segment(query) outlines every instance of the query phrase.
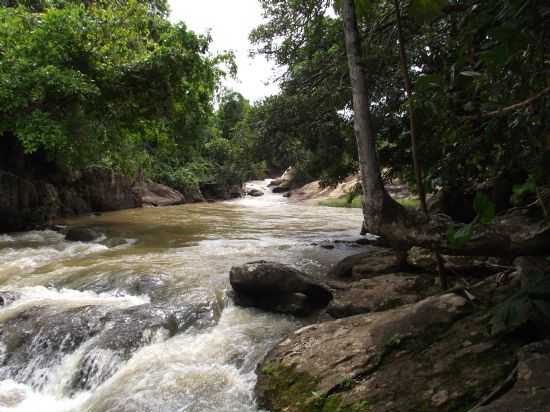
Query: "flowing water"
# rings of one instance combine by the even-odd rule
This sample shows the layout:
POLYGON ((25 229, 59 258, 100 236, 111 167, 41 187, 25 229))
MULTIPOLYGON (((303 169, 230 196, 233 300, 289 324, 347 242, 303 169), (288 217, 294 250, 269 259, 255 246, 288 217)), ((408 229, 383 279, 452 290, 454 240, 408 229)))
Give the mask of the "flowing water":
MULTIPOLYGON (((122 211, 75 219, 62 223, 93 228, 103 235, 92 243, 69 242, 57 231, 36 231, 12 235, 0 235, 0 332, 0 411, 35 412, 161 412, 183 411, 249 412, 258 411, 254 398, 255 368, 258 361, 286 333, 300 326, 299 321, 290 317, 234 306, 230 297, 228 275, 231 266, 262 259, 290 264, 310 274, 321 275, 330 264, 358 250, 342 242, 330 251, 315 244, 326 239, 356 240, 361 221, 360 210, 329 208, 289 204, 285 198, 267 191, 265 196, 257 198, 247 197, 233 201, 122 211)), ((266 182, 254 182, 255 186, 265 187, 266 182)))

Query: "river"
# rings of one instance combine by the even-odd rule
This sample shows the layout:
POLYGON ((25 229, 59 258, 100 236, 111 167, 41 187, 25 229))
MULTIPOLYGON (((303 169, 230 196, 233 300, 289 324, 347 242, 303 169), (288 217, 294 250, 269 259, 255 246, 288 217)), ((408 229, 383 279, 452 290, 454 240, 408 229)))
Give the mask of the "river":
MULTIPOLYGON (((254 398, 255 366, 268 349, 290 331, 301 325, 297 319, 234 306, 230 297, 229 270, 233 265, 263 259, 290 264, 312 275, 322 275, 331 264, 359 250, 341 242, 331 251, 317 245, 325 239, 356 240, 361 223, 361 210, 294 205, 280 195, 267 192, 263 197, 250 197, 224 202, 128 210, 72 219, 61 223, 93 228, 103 234, 96 242, 88 243, 66 241, 63 235, 54 231, 37 231, 0 236, 0 290, 4 305, 0 307, 0 411, 27 412, 257 412, 254 398)), ((251 184, 265 190, 267 180, 251 184)))

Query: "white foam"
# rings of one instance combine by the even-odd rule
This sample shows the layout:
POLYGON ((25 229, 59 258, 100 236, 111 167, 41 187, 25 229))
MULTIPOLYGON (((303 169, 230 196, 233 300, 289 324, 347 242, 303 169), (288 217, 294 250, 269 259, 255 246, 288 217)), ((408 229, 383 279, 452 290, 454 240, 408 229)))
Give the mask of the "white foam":
POLYGON ((42 286, 33 286, 16 289, 20 296, 17 300, 0 310, 0 320, 6 320, 27 309, 38 306, 53 306, 57 308, 63 308, 67 309, 76 307, 104 305, 110 308, 125 308, 145 304, 151 302, 148 296, 136 296, 123 294, 119 291, 114 293, 113 292, 97 293, 90 291, 81 291, 69 289, 61 289, 59 290, 42 286))
POLYGON ((0 381, 0 412, 36 412, 40 411, 71 412, 81 410, 80 407, 90 395, 87 391, 78 393, 72 398, 64 397, 58 397, 39 392, 34 391, 30 386, 18 383, 11 380, 0 381))

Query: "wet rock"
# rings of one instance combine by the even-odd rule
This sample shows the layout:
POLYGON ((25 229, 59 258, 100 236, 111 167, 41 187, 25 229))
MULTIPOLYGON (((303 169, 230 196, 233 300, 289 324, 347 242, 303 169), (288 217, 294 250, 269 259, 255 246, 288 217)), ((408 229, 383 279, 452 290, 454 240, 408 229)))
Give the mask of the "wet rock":
POLYGON ((273 193, 281 193, 288 192, 290 189, 290 184, 286 182, 284 182, 278 186, 274 187, 272 190, 273 193))
POLYGON ((16 300, 20 297, 19 293, 10 291, 0 291, 0 306, 6 306, 10 304, 16 300))
POLYGON ((335 245, 331 243, 325 242, 324 242, 319 245, 319 246, 324 249, 330 250, 335 249, 335 245))
POLYGON ((178 299, 170 300, 163 304, 152 305, 148 304, 109 312, 101 319, 104 324, 102 331, 96 337, 93 345, 88 348, 80 359, 78 370, 73 378, 71 386, 73 393, 77 390, 87 390, 97 386, 112 376, 119 368, 123 361, 127 360, 140 348, 155 342, 161 341, 192 328, 201 329, 212 326, 218 321, 221 314, 221 309, 211 295, 203 291, 193 296, 182 296, 178 299))
POLYGON ((401 261, 394 251, 390 249, 375 247, 371 247, 365 252, 347 257, 332 267, 329 271, 327 277, 335 279, 352 279, 354 280, 367 278, 382 274, 399 272, 402 267, 401 261))
POLYGON ((72 228, 67 231, 65 236, 66 240, 70 241, 91 242, 97 239, 101 236, 99 233, 92 229, 84 228, 72 228))
POLYGON ((143 206, 165 206, 176 205, 185 203, 186 200, 182 193, 174 189, 164 185, 150 181, 144 181, 134 186, 133 191, 141 200, 143 206))
MULTIPOLYGON (((548 384, 550 381, 550 341, 546 340, 528 345, 520 350, 518 355, 519 361, 517 368, 516 381, 512 388, 499 398, 475 409, 473 412, 539 412, 550 411, 550 388, 548 384)), ((506 381, 504 384, 499 386, 506 390, 506 381)))
POLYGON ((506 374, 511 367, 501 360, 509 357, 509 352, 497 347, 494 343, 465 344, 465 336, 478 341, 484 334, 473 335, 468 328, 471 323, 464 323, 445 339, 441 337, 455 323, 472 311, 465 298, 452 293, 439 296, 431 297, 414 304, 387 311, 355 316, 307 326, 297 331, 275 347, 259 365, 256 392, 261 406, 274 412, 282 411, 293 412, 308 410, 341 410, 379 412, 417 412, 421 410, 455 411, 458 402, 491 386, 495 378, 506 374), (487 353, 498 358, 495 371, 478 363, 487 353), (461 374, 468 374, 469 380, 461 374))
POLYGON ((247 195, 254 197, 259 197, 264 195, 264 192, 258 189, 254 188, 247 191, 247 195))
POLYGON ((71 286, 69 287, 80 290, 91 290, 97 293, 110 292, 117 294, 140 296, 148 296, 154 302, 165 300, 166 296, 170 291, 173 286, 169 275, 164 273, 159 273, 143 274, 137 273, 128 275, 124 273, 113 273, 106 276, 102 274, 95 278, 82 278, 77 274, 74 279, 63 279, 63 287, 71 286))
POLYGON ((209 183, 201 185, 200 189, 204 197, 207 201, 224 200, 242 197, 244 192, 243 186, 237 185, 228 185, 220 183, 209 183))
POLYGON ((341 318, 364 313, 381 311, 416 302, 428 296, 431 287, 434 283, 434 278, 430 276, 403 274, 390 274, 377 276, 369 279, 365 279, 355 282, 351 285, 347 284, 340 285, 333 290, 334 299, 329 304, 327 311, 330 315, 336 318, 341 318))
POLYGON ((60 311, 50 308, 32 307, 3 322, 0 326, 0 341, 6 346, 6 353, 0 369, 0 379, 12 379, 19 382, 31 383, 39 387, 47 383, 49 369, 60 362, 65 355, 73 352, 83 343, 95 335, 102 329, 101 313, 96 307, 83 307, 60 311))
POLYGON ((326 286, 291 267, 273 262, 259 261, 232 268, 230 274, 230 281, 234 291, 236 303, 245 306, 252 306, 271 311, 301 315, 306 315, 326 306, 332 298, 332 294, 326 286))
POLYGON ((37 306, 15 313, 0 323, 0 380, 9 379, 29 384, 39 388, 47 384, 51 376, 51 370, 62 363, 67 355, 76 353, 74 374, 67 384, 66 390, 72 394, 79 390, 95 388, 115 373, 126 360, 141 347, 185 331, 190 328, 199 329, 213 326, 219 319, 222 305, 213 293, 203 289, 197 290, 174 291, 174 295, 154 304, 147 304, 117 309, 106 306, 88 306, 66 309, 49 306, 42 307, 37 306))
POLYGON ((92 167, 82 171, 81 176, 73 185, 79 194, 94 211, 108 211, 126 209, 141 207, 141 201, 134 193, 132 189, 132 182, 130 178, 116 173, 108 169, 99 167, 92 167))
POLYGON ((296 171, 293 167, 289 167, 283 174, 280 178, 272 180, 268 186, 273 187, 272 192, 275 193, 280 193, 287 192, 291 189, 293 184, 296 177, 296 171))

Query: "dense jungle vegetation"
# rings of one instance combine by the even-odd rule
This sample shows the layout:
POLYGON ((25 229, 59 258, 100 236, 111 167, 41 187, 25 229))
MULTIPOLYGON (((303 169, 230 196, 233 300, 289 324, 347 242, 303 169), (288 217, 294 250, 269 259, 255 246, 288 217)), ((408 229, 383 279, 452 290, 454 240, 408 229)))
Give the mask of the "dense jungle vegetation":
MULTIPOLYGON (((443 186, 460 189, 498 178, 525 188, 548 184, 549 148, 549 101, 545 96, 549 91, 550 39, 549 35, 550 6, 544 2, 524 0, 472 1, 355 1, 360 14, 359 27, 364 63, 368 78, 373 126, 377 134, 380 161, 390 174, 413 182, 408 103, 412 103, 418 131, 418 155, 427 190, 443 186), (400 59, 399 38, 395 5, 400 6, 402 41, 413 93, 408 101, 400 59)), ((269 160, 276 164, 302 164, 305 170, 328 181, 340 178, 357 168, 352 127, 349 117, 351 106, 351 92, 341 18, 331 13, 332 2, 321 0, 292 1, 264 0, 262 4, 267 21, 250 35, 258 51, 288 68, 282 79, 282 94, 265 100, 258 108, 262 127, 258 128, 259 140, 277 148, 269 160)), ((525 191, 516 194, 517 201, 525 191)))
POLYGON ((244 120, 250 110, 248 102, 239 94, 220 88, 221 78, 235 74, 236 70, 231 53, 214 54, 209 51, 211 39, 189 31, 183 23, 173 24, 168 21, 168 6, 165 0, 92 1, 52 0, 17 1, 5 0, 0 3, 0 129, 3 152, 2 168, 25 174, 40 166, 41 171, 55 169, 66 171, 93 166, 101 166, 132 176, 150 177, 186 192, 204 183, 218 182, 230 184, 240 183, 258 172, 255 160, 248 158, 251 133, 244 120))

